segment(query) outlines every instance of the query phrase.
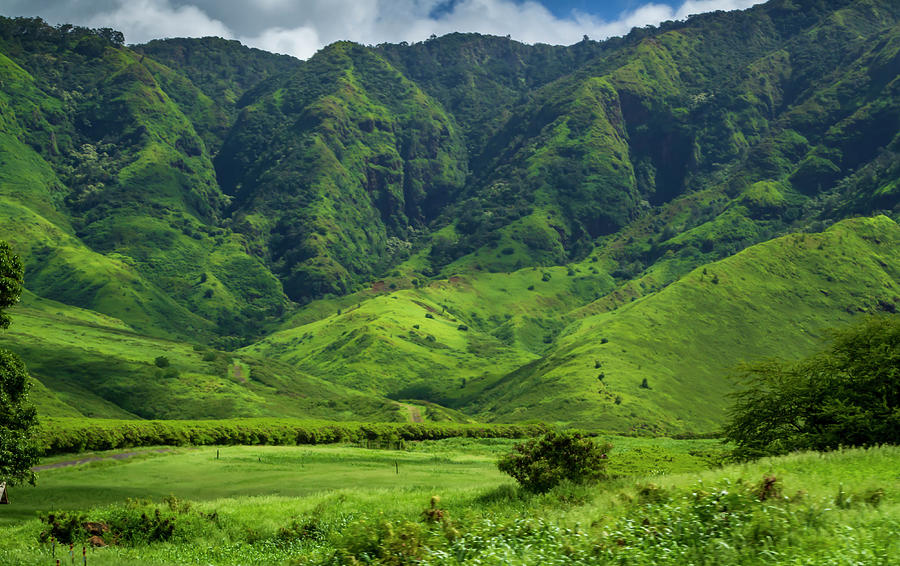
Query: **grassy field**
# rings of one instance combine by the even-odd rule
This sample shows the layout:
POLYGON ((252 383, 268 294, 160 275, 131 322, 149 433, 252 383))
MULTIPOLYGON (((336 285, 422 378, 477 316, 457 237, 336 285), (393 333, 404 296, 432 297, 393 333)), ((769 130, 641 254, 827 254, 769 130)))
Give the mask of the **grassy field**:
POLYGON ((900 448, 888 447, 795 455, 715 468, 714 461, 724 448, 715 440, 675 440, 614 437, 609 461, 611 478, 595 486, 562 485, 541 496, 524 493, 493 464, 515 441, 500 439, 452 439, 414 443, 403 451, 371 450, 352 446, 179 448, 165 453, 146 451, 125 460, 106 459, 86 465, 41 471, 37 488, 15 488, 0 521, 0 562, 11 565, 52 564, 52 546, 37 541, 45 525, 33 515, 53 509, 81 510, 82 518, 121 526, 118 545, 88 551, 88 564, 442 564, 894 564, 900 550, 900 448), (162 540, 150 540, 168 520, 172 531, 162 540), (438 509, 437 521, 429 523, 425 509, 438 509), (776 478, 769 489, 761 489, 763 476, 776 478))

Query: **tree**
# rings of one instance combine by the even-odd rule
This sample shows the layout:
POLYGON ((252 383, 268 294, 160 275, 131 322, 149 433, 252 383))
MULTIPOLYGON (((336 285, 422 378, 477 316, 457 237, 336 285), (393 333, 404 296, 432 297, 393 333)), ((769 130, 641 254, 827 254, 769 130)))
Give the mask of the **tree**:
POLYGON ((541 437, 514 445, 512 452, 502 457, 498 462, 499 470, 513 477, 523 488, 536 493, 546 492, 562 481, 567 480, 577 483, 584 483, 601 479, 605 476, 606 455, 613 448, 608 444, 600 445, 578 433, 570 432, 551 432, 541 437))
MULTIPOLYGON (((26 369, 20 359, 13 353, 0 349, 0 481, 15 483, 23 481, 34 482, 34 475, 30 469, 38 460, 37 447, 33 440, 32 433, 37 422, 35 409, 27 402, 27 396, 30 386, 26 369)), ((23 268, 21 260, 14 254, 5 242, 0 242, 0 329, 9 328, 10 319, 3 309, 15 305, 23 288, 23 268)))
POLYGON ((844 330, 833 332, 833 339, 829 347, 799 362, 773 361, 744 366, 738 376, 743 386, 735 395, 724 432, 727 439, 736 445, 735 455, 744 458, 770 454, 779 454, 800 449, 826 450, 844 446, 863 446, 900 442, 900 316, 893 315, 869 318, 844 330))

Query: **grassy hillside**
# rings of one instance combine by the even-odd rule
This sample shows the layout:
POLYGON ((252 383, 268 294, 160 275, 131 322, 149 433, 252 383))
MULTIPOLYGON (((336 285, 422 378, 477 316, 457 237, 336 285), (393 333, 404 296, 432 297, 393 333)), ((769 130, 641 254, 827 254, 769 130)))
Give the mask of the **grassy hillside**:
POLYGON ((473 407, 501 419, 557 418, 565 414, 569 422, 602 428, 658 431, 710 431, 721 421, 731 386, 727 375, 741 362, 775 357, 798 358, 817 346, 827 336, 825 331, 862 313, 894 312, 900 299, 900 271, 896 249, 900 239, 900 226, 885 217, 843 221, 821 234, 792 235, 754 246, 730 258, 701 267, 666 288, 613 309, 603 299, 572 314, 581 319, 566 328, 551 353, 513 373, 477 399, 473 407))
POLYGON ((393 292, 389 286, 408 285, 401 280, 377 283, 386 293, 374 296, 358 295, 358 301, 318 315, 317 320, 275 333, 242 351, 284 361, 335 382, 400 398, 424 399, 458 407, 507 373, 535 359, 548 348, 563 325, 561 314, 611 290, 610 278, 605 275, 568 276, 566 267, 501 274, 482 273, 455 277, 393 292))
POLYGON ((894 312, 900 302, 899 226, 887 217, 843 221, 823 233, 791 235, 751 247, 730 258, 699 268, 660 290, 645 288, 642 296, 628 296, 623 289, 610 293, 609 275, 593 275, 585 265, 454 278, 415 289, 397 290, 337 310, 312 322, 276 333, 245 351, 278 359, 334 381, 396 397, 427 399, 458 408, 485 419, 510 420, 542 419, 593 428, 647 432, 712 432, 722 420, 732 384, 727 376, 740 362, 777 356, 793 358, 806 354, 826 338, 826 331, 863 313, 894 312))
POLYGON ((49 416, 83 416, 113 418, 214 418, 268 416, 292 416, 355 420, 406 421, 406 415, 393 403, 362 394, 308 375, 278 362, 139 334, 120 320, 90 311, 75 308, 26 293, 23 302, 11 311, 16 323, 0 336, 0 345, 18 353, 27 364, 30 374, 43 385, 32 396, 41 412, 49 416), (53 391, 42 395, 43 387, 53 391))

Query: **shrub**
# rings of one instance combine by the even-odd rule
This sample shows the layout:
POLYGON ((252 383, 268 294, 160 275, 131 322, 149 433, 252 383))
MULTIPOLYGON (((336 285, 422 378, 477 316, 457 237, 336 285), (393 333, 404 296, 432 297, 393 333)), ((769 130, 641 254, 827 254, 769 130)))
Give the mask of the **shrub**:
POLYGON ((435 319, 434 318, 433 314, 429 313, 426 313, 425 316, 425 318, 431 319, 435 319))
POLYGON ((604 478, 607 454, 612 447, 608 444, 599 445, 579 433, 569 432, 551 432, 539 438, 516 444, 512 452, 502 457, 498 462, 498 469, 511 476, 526 490, 538 493, 546 492, 564 480, 568 480, 574 483, 584 483, 604 478))
POLYGON ((897 442, 900 428, 900 331, 900 315, 870 318, 848 329, 836 333, 831 347, 798 362, 772 361, 743 367, 741 377, 744 387, 736 393, 724 431, 726 438, 736 445, 735 456, 744 457, 783 453, 799 449, 826 450, 844 445, 863 446, 897 442))
POLYGON ((79 512, 59 511, 41 517, 41 521, 47 524, 49 528, 40 533, 39 538, 40 542, 47 542, 52 538, 58 542, 64 544, 72 543, 86 539, 86 533, 83 525, 86 520, 85 516, 79 512))
POLYGON ((160 368, 164 368, 169 367, 170 363, 169 359, 165 356, 159 356, 155 358, 154 362, 156 366, 160 368))

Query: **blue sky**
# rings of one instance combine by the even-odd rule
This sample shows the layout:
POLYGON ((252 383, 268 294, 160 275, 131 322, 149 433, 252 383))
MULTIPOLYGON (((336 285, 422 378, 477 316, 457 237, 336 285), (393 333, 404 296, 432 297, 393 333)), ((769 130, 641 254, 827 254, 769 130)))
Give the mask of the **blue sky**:
POLYGON ((271 51, 307 58, 323 46, 338 40, 351 40, 366 44, 424 40, 433 34, 440 35, 456 31, 481 33, 505 36, 528 43, 570 44, 579 41, 585 35, 597 40, 626 33, 634 26, 655 25, 664 20, 681 19, 693 13, 747 8, 761 0, 0 0, 0 14, 7 16, 40 16, 52 24, 69 23, 94 27, 111 27, 124 32, 127 43, 142 43, 156 38, 217 36, 238 39, 246 44, 271 51))
MULTIPOLYGON (((595 14, 600 16, 607 20, 616 18, 620 14, 628 9, 632 9, 641 5, 633 0, 608 0, 604 1, 592 0, 545 0, 542 2, 556 17, 567 17, 575 10, 586 13, 595 14)), ((657 2, 662 4, 675 5, 675 2, 657 2)))
MULTIPOLYGON (((650 2, 640 2, 636 0, 536 0, 541 4, 545 6, 553 15, 559 18, 569 18, 573 12, 578 12, 595 15, 607 21, 616 19, 624 12, 635 9, 650 2)), ((681 3, 675 0, 657 0, 652 3, 676 7, 681 3)), ((443 4, 439 12, 446 10, 446 6, 457 3, 451 0, 443 4)))

